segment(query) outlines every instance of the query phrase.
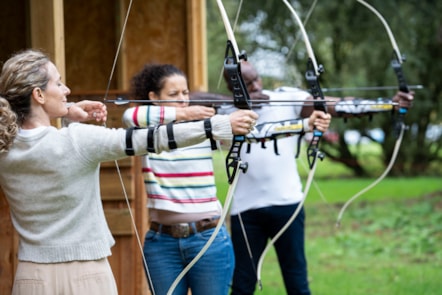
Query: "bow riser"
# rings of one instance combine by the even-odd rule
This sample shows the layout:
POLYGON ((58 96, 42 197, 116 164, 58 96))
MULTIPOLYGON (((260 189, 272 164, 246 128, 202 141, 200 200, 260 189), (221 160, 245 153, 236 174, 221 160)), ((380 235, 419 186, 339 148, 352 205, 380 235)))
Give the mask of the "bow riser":
MULTIPOLYGON (((305 75, 306 80, 311 94, 314 99, 314 109, 320 111, 327 112, 326 107, 324 100, 324 96, 319 83, 318 74, 324 71, 322 66, 319 66, 317 71, 315 71, 314 65, 310 57, 307 64, 307 69, 305 75)), ((324 133, 315 128, 313 131, 313 136, 311 141, 307 150, 307 157, 310 169, 312 168, 315 160, 318 158, 322 160, 324 158, 324 154, 319 151, 319 143, 324 133), (319 154, 316 156, 317 152, 319 154)))
MULTIPOLYGON (((241 61, 246 61, 247 57, 246 54, 239 54, 238 46, 234 37, 233 30, 230 25, 227 15, 221 0, 217 0, 218 6, 221 14, 228 38, 226 48, 224 64, 224 70, 227 75, 228 82, 231 87, 233 95, 233 101, 236 108, 243 109, 251 109, 249 94, 241 73, 241 61)), ((235 178, 238 169, 245 173, 249 164, 241 162, 240 153, 242 146, 245 141, 245 136, 234 136, 233 138, 231 147, 226 158, 226 170, 229 184, 231 184, 235 178)))

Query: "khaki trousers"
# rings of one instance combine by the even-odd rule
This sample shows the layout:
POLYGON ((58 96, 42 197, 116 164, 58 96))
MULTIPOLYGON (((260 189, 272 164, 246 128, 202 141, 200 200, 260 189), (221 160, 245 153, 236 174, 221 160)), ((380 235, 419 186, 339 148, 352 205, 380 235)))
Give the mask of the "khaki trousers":
POLYGON ((93 261, 77 261, 62 263, 45 264, 19 261, 13 286, 12 295, 99 295, 103 294, 110 295, 118 295, 116 283, 107 258, 99 260, 93 261))

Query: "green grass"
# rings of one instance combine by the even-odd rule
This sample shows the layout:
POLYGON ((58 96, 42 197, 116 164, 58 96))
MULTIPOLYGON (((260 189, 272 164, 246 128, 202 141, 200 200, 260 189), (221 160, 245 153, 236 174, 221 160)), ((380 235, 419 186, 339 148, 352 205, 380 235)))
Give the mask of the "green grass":
POLYGON ((321 204, 306 206, 308 217, 306 229, 307 233, 306 248, 309 264, 311 287, 315 294, 440 294, 440 280, 442 273, 442 191, 438 193, 425 195, 419 197, 359 202, 349 209, 346 216, 343 220, 340 228, 336 228, 334 222, 336 215, 334 209, 339 209, 338 202, 332 206, 321 204))
MULTIPOLYGON (((442 271, 442 181, 441 177, 387 178, 351 204, 344 213, 340 228, 336 228, 336 219, 343 204, 353 195, 374 181, 376 177, 365 179, 354 179, 345 167, 326 160, 318 164, 315 180, 306 199, 306 253, 308 261, 310 285, 313 295, 365 295, 369 294, 384 295, 432 295, 440 294, 442 271)), ((256 290, 256 294, 271 295, 286 294, 274 251, 272 249, 264 262, 262 275, 263 291, 256 290)), ((224 161, 219 154, 215 160, 217 183, 221 200, 226 194, 228 186, 225 174, 224 161)), ((304 181, 308 171, 303 170, 303 164, 297 160, 304 181)))
MULTIPOLYGON (((377 176, 372 178, 355 178, 351 176, 351 172, 342 164, 331 162, 326 159, 318 163, 314 180, 306 199, 306 204, 323 203, 332 202, 330 203, 344 202, 376 180, 382 173, 384 168, 378 172, 377 176)), ((370 201, 403 198, 409 198, 423 195, 437 191, 442 191, 442 181, 441 177, 390 178, 387 177, 366 193, 356 200, 366 200, 370 201)), ((217 182, 218 195, 223 202, 228 190, 228 184, 225 169, 225 154, 215 154, 214 158, 215 174, 217 182)), ((306 160, 302 157, 297 161, 300 174, 303 181, 307 179, 308 170, 306 160)))

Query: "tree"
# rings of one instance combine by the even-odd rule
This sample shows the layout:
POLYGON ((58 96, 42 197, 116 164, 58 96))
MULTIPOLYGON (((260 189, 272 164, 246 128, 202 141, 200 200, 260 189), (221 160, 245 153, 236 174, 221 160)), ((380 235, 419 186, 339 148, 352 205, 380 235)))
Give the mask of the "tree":
MULTIPOLYGON (((420 175, 440 172, 442 138, 440 133, 442 128, 441 108, 442 86, 438 79, 442 74, 442 24, 439 16, 442 9, 442 1, 418 1, 414 0, 392 1, 373 0, 369 2, 382 14, 390 25, 400 49, 408 54, 407 61, 402 65, 409 84, 423 84, 425 88, 416 92, 414 107, 406 114, 405 123, 411 127, 405 134, 399 154, 392 171, 393 175, 420 175), (440 132, 432 138, 428 138, 427 133, 433 127, 440 132)), ((325 71, 321 76, 321 87, 348 87, 397 85, 396 77, 390 66, 393 50, 385 29, 378 18, 369 10, 354 0, 318 1, 306 25, 306 29, 318 62, 324 65, 325 71)), ((299 29, 285 5, 280 1, 255 0, 244 2, 235 34, 240 48, 247 50, 249 58, 257 65, 267 87, 272 88, 281 84, 304 87, 304 74, 307 56, 303 41, 298 39, 299 29)), ((216 3, 207 0, 208 14, 208 35, 210 91, 221 91, 217 85, 224 55, 226 36, 216 3)), ((389 162, 396 138, 393 134, 391 115, 375 115, 372 121, 353 119, 345 123, 341 120, 333 120, 332 128, 343 134, 345 130, 356 129, 370 138, 366 130, 376 127, 381 127, 385 135, 385 140, 381 144, 385 166, 389 162)), ((352 169, 357 176, 363 176, 368 173, 361 163, 361 156, 351 150, 342 136, 338 144, 323 144, 323 150, 333 160, 342 162, 352 169)), ((302 19, 306 17, 314 1, 301 0, 291 2, 302 19)), ((332 93, 337 96, 390 97, 394 92, 383 92, 374 93, 346 92, 332 93)), ((223 1, 232 20, 237 11, 239 1, 223 1)))

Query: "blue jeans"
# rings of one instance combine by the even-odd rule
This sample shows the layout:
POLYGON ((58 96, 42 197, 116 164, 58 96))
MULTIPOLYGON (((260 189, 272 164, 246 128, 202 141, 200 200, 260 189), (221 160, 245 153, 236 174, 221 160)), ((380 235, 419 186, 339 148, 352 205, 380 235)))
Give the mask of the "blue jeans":
MULTIPOLYGON (((241 227, 238 214, 231 217, 232 240, 236 259, 232 287, 232 295, 238 295, 253 294, 257 283, 257 277, 256 268, 261 254, 264 250, 268 241, 277 234, 294 212, 298 204, 283 206, 273 206, 246 211, 241 213, 241 217, 243 222, 253 258, 253 263, 250 257, 241 227)), ((307 273, 307 264, 304 247, 304 227, 305 215, 304 208, 302 208, 295 220, 274 245, 277 255, 287 294, 295 295, 310 295, 307 273)), ((265 277, 263 277, 263 284, 265 289, 265 277)))
MULTIPOLYGON (((150 230, 146 233, 144 247, 144 252, 152 282, 155 294, 166 294, 173 282, 180 273, 191 261, 198 253, 210 237, 215 228, 191 235, 186 238, 175 238, 167 234, 157 232, 150 230)), ((224 224, 214 241, 197 263, 193 266, 177 286, 173 294, 187 294, 189 287, 193 295, 227 295, 229 290, 233 273, 235 259, 231 240, 224 224)))

